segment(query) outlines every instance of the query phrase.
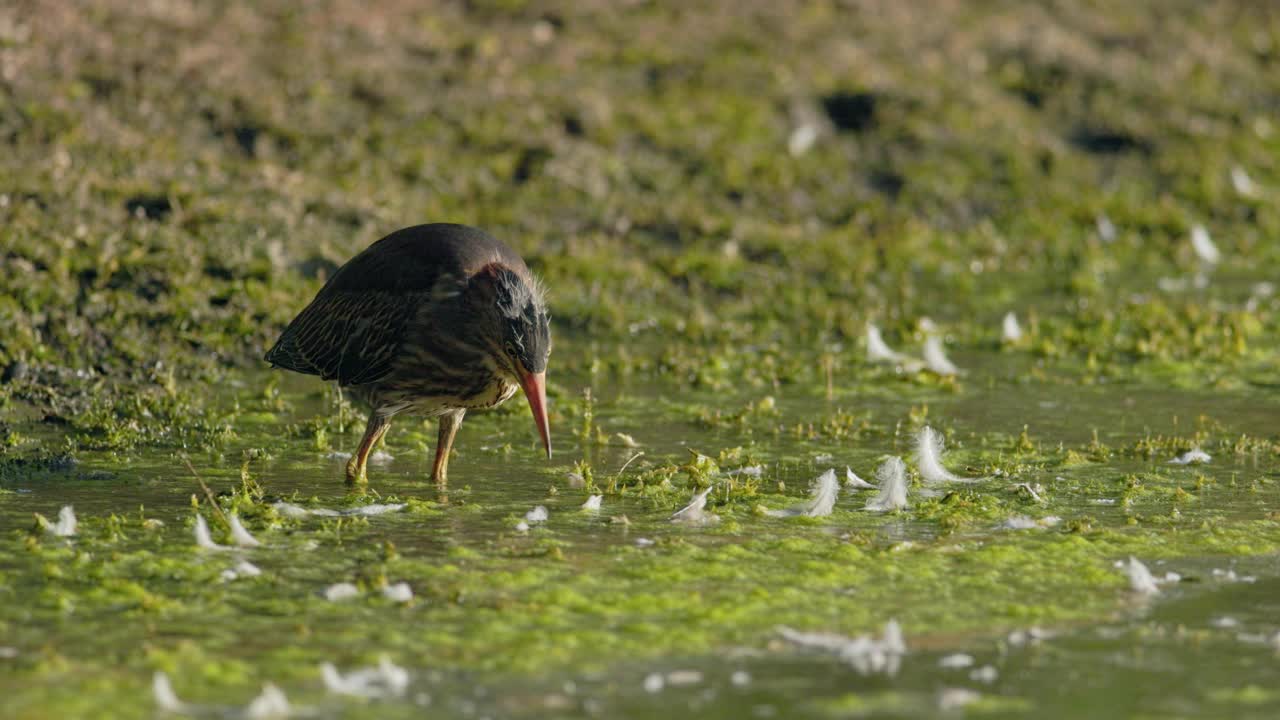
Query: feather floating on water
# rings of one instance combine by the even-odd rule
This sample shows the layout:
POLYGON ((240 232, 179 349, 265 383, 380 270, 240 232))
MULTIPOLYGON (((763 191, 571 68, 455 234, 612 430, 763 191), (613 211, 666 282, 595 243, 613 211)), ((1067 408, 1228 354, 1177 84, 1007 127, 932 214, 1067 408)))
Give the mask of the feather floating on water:
POLYGON ((1232 184, 1236 192, 1243 196, 1250 197, 1254 195, 1256 188, 1251 178, 1243 167, 1236 165, 1231 168, 1230 173, 1232 184))
POLYGON ((244 715, 248 720, 266 720, 290 717, 292 709, 286 696, 278 687, 271 683, 266 683, 258 696, 251 701, 245 710, 244 715))
POLYGON ((985 665, 971 671, 969 675, 971 680, 988 684, 995 682, 998 678, 999 674, 998 669, 991 665, 985 665))
POLYGON ((847 465, 846 470, 845 487, 849 489, 872 489, 876 487, 861 478, 856 474, 847 465))
POLYGON ((884 512, 907 508, 907 489, 905 464, 901 458, 894 456, 884 461, 876 471, 879 490, 876 496, 866 503, 865 509, 871 511, 884 512))
POLYGON ((71 505, 66 505, 61 508, 58 515, 58 521, 49 529, 53 534, 59 537, 70 537, 76 535, 78 526, 77 518, 71 505))
POLYGON ((946 356, 941 337, 934 335, 926 338, 924 345, 924 356, 925 364, 928 370, 940 376, 955 376, 961 373, 960 369, 946 356))
POLYGON ((1145 565, 1131 555, 1125 565, 1125 572, 1129 580, 1131 589, 1135 592, 1144 595, 1153 595, 1159 593, 1159 589, 1153 576, 1145 565))
POLYGON ((957 477, 946 469, 941 462, 943 451, 943 436, 928 425, 921 429, 917 439, 916 458, 917 466, 922 478, 929 483, 958 482, 976 482, 978 479, 957 477))
POLYGON ((1105 215, 1098 215, 1095 222, 1099 238, 1105 243, 1113 242, 1116 238, 1117 234, 1116 228, 1112 221, 1105 215))
POLYGON ((670 522, 698 525, 710 524, 718 521, 719 517, 705 511, 707 497, 714 487, 712 485, 695 494, 689 504, 674 513, 670 516, 670 522))
POLYGON ((360 596, 360 592, 357 586, 348 582, 341 582, 328 586, 323 592, 325 599, 331 602, 340 602, 360 596))
POLYGON ((410 679, 408 671, 396 665, 385 655, 380 658, 378 666, 356 669, 344 675, 331 663, 326 662, 321 665, 321 673, 326 689, 331 693, 336 694, 375 699, 379 698, 402 697, 407 691, 410 679))
POLYGON ((233 542, 238 546, 243 547, 257 547, 262 544, 248 532, 235 513, 228 514, 228 522, 233 542))
POLYGON ((839 484, 834 469, 829 469, 814 481, 810 498, 807 502, 783 510, 767 510, 766 514, 773 517, 786 517, 799 516, 818 517, 830 515, 838 498, 839 484))
POLYGON ((864 635, 852 638, 831 633, 802 632, 783 626, 778 628, 779 634, 788 641, 799 646, 834 653, 844 662, 850 665, 861 675, 882 673, 891 676, 896 675, 906 648, 901 629, 896 620, 890 620, 885 626, 880 638, 864 635))
POLYGON ((957 688, 952 687, 942 689, 938 696, 938 706, 940 710, 945 711, 959 710, 982 699, 981 693, 967 688, 957 688))
POLYGON ((160 710, 173 713, 184 713, 189 706, 178 698, 166 673, 158 671, 153 674, 152 692, 155 702, 160 710))
POLYGON ((320 508, 308 509, 282 501, 274 503, 273 508, 281 515, 291 518, 300 518, 308 516, 330 517, 373 516, 395 512, 401 510, 407 506, 403 503, 379 504, 372 504, 337 510, 338 509, 320 508))
POLYGON ((1206 228, 1202 225, 1196 224, 1191 230, 1190 238, 1194 252, 1201 261, 1209 265, 1215 265, 1221 261, 1221 253, 1211 238, 1206 228))
POLYGON ((957 653, 941 657, 938 662, 939 667, 947 669, 961 669, 971 667, 975 661, 972 655, 961 653, 957 653))
POLYGON ((546 522, 549 516, 549 512, 545 506, 539 505, 525 513, 524 520, 530 524, 537 524, 546 522))
POLYGON ((384 598, 393 602, 400 603, 405 603, 409 602, 413 599, 414 595, 412 588, 405 582, 400 582, 383 586, 382 591, 384 598))
POLYGON ((247 561, 241 561, 233 568, 224 570, 220 575, 221 579, 225 582, 229 582, 244 577, 256 577, 262 574, 262 570, 255 565, 247 561))
POLYGON ((867 359, 874 363, 888 363, 897 365, 905 372, 914 372, 924 367, 924 362, 893 350, 887 344, 883 339, 880 330, 876 325, 868 323, 866 329, 867 359))
POLYGON ((1183 465, 1211 462, 1211 456, 1199 448, 1194 448, 1170 460, 1168 464, 1183 465))
POLYGON ((581 510, 589 512, 599 511, 602 505, 603 495, 598 494, 592 495, 581 505, 581 510))
POLYGON ((1003 318, 1002 323, 1002 341, 1011 344, 1019 342, 1023 334, 1017 316, 1013 311, 1009 311, 1003 318))
POLYGON ((791 156, 798 157, 806 153, 813 145, 818 138, 818 130, 813 124, 803 123, 794 128, 791 132, 788 138, 788 151, 791 156))
POLYGON ((231 550, 233 548, 215 543, 212 539, 207 523, 201 514, 197 513, 194 529, 195 540, 198 547, 206 550, 221 551, 231 550))

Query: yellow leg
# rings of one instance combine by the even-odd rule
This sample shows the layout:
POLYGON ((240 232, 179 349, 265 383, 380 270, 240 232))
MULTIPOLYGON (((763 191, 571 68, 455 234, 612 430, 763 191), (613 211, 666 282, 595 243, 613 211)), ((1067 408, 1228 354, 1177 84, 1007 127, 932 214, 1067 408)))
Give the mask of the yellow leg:
POLYGON ((462 422, 465 413, 465 409, 459 409, 440 415, 438 439, 435 458, 433 465, 432 478, 438 485, 443 486, 447 484, 447 468, 449 457, 456 433, 462 422))
POLYGON ((352 457, 346 467, 346 479, 349 484, 363 484, 367 482, 366 469, 367 460, 377 442, 381 439, 389 428, 391 418, 383 416, 374 411, 370 414, 365 434, 356 453, 352 457))

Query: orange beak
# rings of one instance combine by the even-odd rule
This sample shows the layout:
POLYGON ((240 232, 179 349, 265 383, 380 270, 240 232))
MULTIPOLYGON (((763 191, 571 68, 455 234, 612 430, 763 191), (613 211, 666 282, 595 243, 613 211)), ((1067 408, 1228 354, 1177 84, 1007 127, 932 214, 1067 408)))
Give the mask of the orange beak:
POLYGON ((548 460, 552 457, 546 406, 545 372, 535 373, 524 372, 520 374, 519 381, 528 401, 534 419, 545 448, 548 460))

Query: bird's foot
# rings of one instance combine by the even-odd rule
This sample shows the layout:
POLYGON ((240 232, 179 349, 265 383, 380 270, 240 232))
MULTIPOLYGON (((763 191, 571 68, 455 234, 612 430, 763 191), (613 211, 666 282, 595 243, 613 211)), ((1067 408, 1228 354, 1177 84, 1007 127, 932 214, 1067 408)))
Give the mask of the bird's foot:
POLYGON ((367 477, 364 465, 357 462, 355 456, 346 466, 346 482, 350 485, 363 485, 367 484, 367 477))

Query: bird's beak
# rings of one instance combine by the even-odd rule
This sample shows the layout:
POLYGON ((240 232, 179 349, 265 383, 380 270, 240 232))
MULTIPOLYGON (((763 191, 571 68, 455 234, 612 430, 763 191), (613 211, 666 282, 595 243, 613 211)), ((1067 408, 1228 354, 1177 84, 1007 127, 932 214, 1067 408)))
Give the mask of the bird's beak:
POLYGON ((519 381, 528 401, 534 419, 545 448, 548 460, 552 457, 546 405, 545 373, 520 372, 519 381))

